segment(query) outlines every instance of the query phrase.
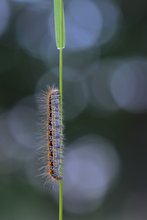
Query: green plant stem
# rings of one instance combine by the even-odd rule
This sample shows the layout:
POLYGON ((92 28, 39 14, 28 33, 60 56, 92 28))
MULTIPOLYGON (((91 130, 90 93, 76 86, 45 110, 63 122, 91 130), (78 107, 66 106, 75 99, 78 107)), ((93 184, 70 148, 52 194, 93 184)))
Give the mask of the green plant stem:
POLYGON ((59 184, 59 220, 63 220, 63 181, 61 180, 59 184))
MULTIPOLYGON (((61 47, 59 50, 59 80, 60 96, 60 105, 61 121, 61 134, 62 136, 63 122, 63 50, 61 47)), ((61 180, 59 184, 59 220, 63 220, 63 180, 61 180)), ((63 3, 62 0, 60 0, 60 9, 61 7, 60 14, 60 42, 64 41, 63 40, 63 9, 62 11, 63 7, 63 3), (62 7, 61 5, 62 3, 62 7)), ((61 165, 61 171, 59 172, 63 173, 63 164, 62 164, 61 165)), ((63 143, 61 143, 61 146, 63 146, 63 143)), ((61 162, 62 163, 62 160, 61 162)))
MULTIPOLYGON (((61 124, 61 135, 64 135, 62 134, 63 122, 63 49, 60 49, 59 52, 59 82, 60 98, 60 106, 61 120, 60 118, 61 122, 60 122, 61 124)), ((63 220, 63 180, 60 180, 59 185, 59 220, 63 220)), ((60 171, 62 175, 63 172, 63 163, 61 160, 62 165, 61 163, 61 169, 60 171)), ((63 144, 61 141, 61 146, 63 146, 63 144)))
MULTIPOLYGON (((62 136, 63 120, 63 49, 60 49, 59 52, 59 80, 60 96, 60 105, 61 121, 61 134, 62 136)), ((63 180, 60 180, 59 187, 59 220, 63 220, 63 180)), ((63 172, 63 164, 61 164, 61 175, 63 172)), ((61 146, 63 146, 63 144, 61 141, 61 146)), ((61 163, 63 163, 62 160, 61 163)))
MULTIPOLYGON (((61 121, 61 137, 63 134, 62 135, 63 129, 63 33, 64 35, 63 30, 64 25, 63 22, 64 22, 63 15, 63 0, 60 0, 60 6, 59 4, 60 10, 60 43, 61 47, 59 49, 59 82, 60 98, 60 105, 61 121)), ((63 220, 63 180, 60 180, 59 185, 59 220, 63 220)), ((63 162, 61 159, 61 169, 60 171, 63 177, 63 162)), ((63 145, 62 140, 61 142, 61 148, 63 145)))
POLYGON ((60 49, 59 52, 59 85, 60 99, 60 106, 61 120, 61 125, 63 125, 63 49, 60 49))

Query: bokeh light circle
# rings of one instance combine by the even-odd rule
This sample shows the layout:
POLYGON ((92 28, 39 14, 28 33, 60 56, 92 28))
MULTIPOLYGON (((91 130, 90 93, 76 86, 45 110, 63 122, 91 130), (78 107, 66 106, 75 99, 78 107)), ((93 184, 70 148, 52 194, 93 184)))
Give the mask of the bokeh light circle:
POLYGON ((145 112, 147 111, 147 98, 145 94, 147 93, 147 60, 144 58, 133 58, 135 59, 128 60, 116 68, 116 69, 112 75, 112 77, 110 81, 110 87, 111 93, 115 101, 119 107, 128 111, 136 113, 145 112))
MULTIPOLYGON (((100 35, 103 23, 101 12, 98 7, 93 1, 87 0, 72 0, 67 3, 65 12, 66 22, 66 48, 70 50, 74 50, 74 51, 88 48, 94 45, 99 37, 100 35)), ((53 40, 55 38, 53 26, 52 24, 52 31, 51 31, 53 40)), ((52 15, 52 21, 53 19, 53 13, 52 15)))
POLYGON ((0 37, 6 29, 9 21, 10 13, 10 8, 9 4, 7 0, 0 0, 0 37))
POLYGON ((26 98, 16 105, 11 111, 9 115, 9 124, 11 132, 13 136, 18 143, 23 146, 31 149, 35 149, 36 144, 35 141, 35 129, 36 123, 35 125, 36 116, 36 112, 34 108, 33 107, 26 104, 25 105, 27 99, 28 101, 28 104, 31 98, 30 97, 28 98, 26 99, 26 98), (24 105, 23 103, 24 102, 24 105))
POLYGON ((68 145, 68 150, 65 154, 64 165, 64 197, 65 205, 64 203, 65 208, 68 212, 77 213, 83 213, 90 212, 94 210, 101 204, 110 188, 115 181, 118 176, 120 169, 120 162, 119 157, 115 150, 113 146, 109 141, 104 138, 99 137, 94 135, 88 135, 78 139, 69 146, 68 145))
MULTIPOLYGON (((71 120, 79 116, 86 108, 88 104, 88 98, 89 98, 88 94, 88 90, 87 85, 85 82, 86 81, 68 81, 68 80, 64 82, 64 88, 63 92, 64 102, 64 119, 67 120, 71 120)), ((59 79, 57 74, 53 74, 51 69, 51 71, 43 75, 38 82, 36 89, 36 92, 39 94, 43 89, 44 91, 46 90, 48 86, 54 86, 58 88, 59 88, 59 79)), ((55 71, 55 69, 52 70, 55 71)))

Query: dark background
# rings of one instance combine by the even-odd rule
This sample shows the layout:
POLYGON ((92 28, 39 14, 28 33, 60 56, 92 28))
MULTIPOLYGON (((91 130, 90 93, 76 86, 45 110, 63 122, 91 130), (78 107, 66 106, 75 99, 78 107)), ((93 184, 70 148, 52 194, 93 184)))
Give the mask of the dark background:
MULTIPOLYGON (((67 43, 64 52, 64 97, 65 153, 64 178, 65 187, 64 191, 64 219, 111 220, 147 220, 147 195, 146 191, 147 181, 147 174, 146 170, 147 162, 147 60, 147 0, 121 0, 117 1, 109 0, 65 0, 66 34, 67 43)), ((55 45, 53 29, 53 0, 0 0, 0 7, 0 220, 37 220, 58 219, 58 203, 56 186, 51 190, 44 190, 36 176, 36 151, 38 147, 36 127, 38 119, 38 110, 35 97, 48 86, 58 86, 58 52, 55 45)))

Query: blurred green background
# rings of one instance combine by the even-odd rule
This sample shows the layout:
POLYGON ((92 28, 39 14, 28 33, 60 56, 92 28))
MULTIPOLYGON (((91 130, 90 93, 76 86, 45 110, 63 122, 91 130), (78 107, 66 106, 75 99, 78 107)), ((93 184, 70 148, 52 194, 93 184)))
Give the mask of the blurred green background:
MULTIPOLYGON (((147 0, 118 0, 65 0, 66 32, 66 48, 64 52, 64 103, 65 145, 64 174, 64 220, 76 220, 80 219, 89 220, 147 220, 147 174, 146 170, 147 164, 147 68, 147 0)), ((36 103, 36 96, 49 85, 58 86, 58 52, 55 45, 53 21, 53 0, 0 0, 0 220, 37 220, 58 219, 58 191, 56 186, 51 190, 45 190, 41 184, 41 180, 37 177, 36 152, 39 146, 37 130, 38 114, 38 107, 36 103)))

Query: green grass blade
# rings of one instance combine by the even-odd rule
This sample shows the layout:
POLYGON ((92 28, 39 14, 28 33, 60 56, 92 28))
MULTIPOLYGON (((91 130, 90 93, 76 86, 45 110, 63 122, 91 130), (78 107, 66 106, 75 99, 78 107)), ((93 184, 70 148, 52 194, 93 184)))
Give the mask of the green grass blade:
POLYGON ((64 7, 63 0, 54 0, 54 19, 55 31, 56 45, 58 49, 61 49, 65 48, 65 24, 64 7))

